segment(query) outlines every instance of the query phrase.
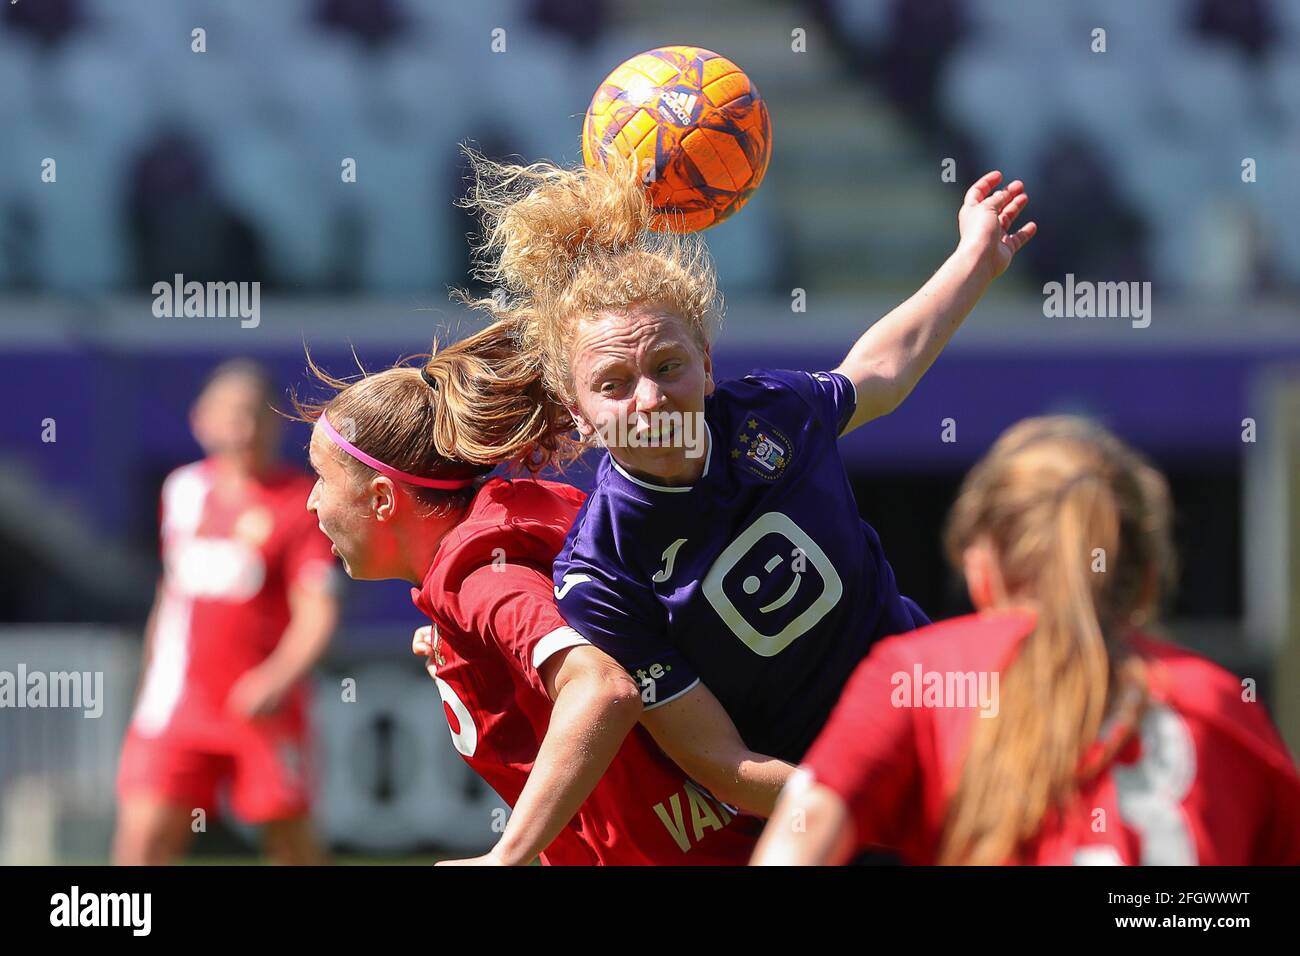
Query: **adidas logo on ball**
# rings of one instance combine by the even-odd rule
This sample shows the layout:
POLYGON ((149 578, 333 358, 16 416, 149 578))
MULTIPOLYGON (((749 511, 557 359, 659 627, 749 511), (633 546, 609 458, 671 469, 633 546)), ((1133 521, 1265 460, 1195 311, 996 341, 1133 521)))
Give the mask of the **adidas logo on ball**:
POLYGON ((698 98, 697 94, 689 94, 679 91, 666 92, 661 98, 660 103, 661 112, 665 112, 665 107, 672 115, 669 119, 675 118, 677 122, 683 125, 689 125, 691 121, 692 111, 698 98))

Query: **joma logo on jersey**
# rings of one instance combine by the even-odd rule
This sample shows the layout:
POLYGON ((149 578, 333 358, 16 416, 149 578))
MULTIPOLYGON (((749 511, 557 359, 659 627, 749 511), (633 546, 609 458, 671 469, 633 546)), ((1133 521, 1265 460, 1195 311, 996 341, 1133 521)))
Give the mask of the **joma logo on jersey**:
POLYGON ((554 587, 555 596, 557 601, 563 599, 572 587, 579 584, 591 581, 590 576, 582 573, 568 573, 563 576, 563 587, 554 587))
POLYGON ((689 94, 682 91, 669 91, 662 96, 660 102, 660 112, 665 114, 665 118, 675 121, 682 125, 689 125, 692 121, 692 114, 698 98, 698 94, 689 94))
POLYGON ((719 803, 715 802, 688 780, 682 791, 672 794, 668 801, 657 804, 652 808, 680 850, 685 853, 703 840, 706 831, 721 830, 733 819, 733 815, 719 803), (684 807, 682 798, 684 794, 686 801, 684 807), (689 811, 689 821, 686 815, 689 811))

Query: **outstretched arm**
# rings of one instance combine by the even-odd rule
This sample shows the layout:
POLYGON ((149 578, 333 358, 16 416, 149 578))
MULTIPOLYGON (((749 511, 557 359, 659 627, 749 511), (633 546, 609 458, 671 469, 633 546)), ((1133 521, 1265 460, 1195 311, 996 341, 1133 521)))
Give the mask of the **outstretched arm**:
POLYGON ((1029 200, 1019 179, 1002 189, 992 191, 1001 179, 1000 171, 986 173, 968 191, 958 217, 960 238, 957 249, 916 293, 870 327, 857 341, 837 370, 853 381, 857 394, 857 408, 842 434, 896 409, 927 370, 993 280, 1007 268, 1012 258, 1038 231, 1033 221, 1010 233, 1010 228, 1029 200))

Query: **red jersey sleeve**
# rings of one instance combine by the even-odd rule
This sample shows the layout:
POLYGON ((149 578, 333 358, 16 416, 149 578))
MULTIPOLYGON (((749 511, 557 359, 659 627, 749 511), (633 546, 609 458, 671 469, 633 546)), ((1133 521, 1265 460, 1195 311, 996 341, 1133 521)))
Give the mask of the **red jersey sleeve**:
POLYGON ((517 661, 520 671, 532 685, 544 693, 548 693, 538 669, 545 660, 560 650, 588 642, 569 626, 556 608, 550 572, 526 563, 503 563, 483 564, 464 577, 460 585, 457 603, 459 614, 458 626, 469 633, 476 633, 493 642, 517 661))
POLYGON ((920 778, 913 707, 894 706, 891 699, 894 688, 893 675, 910 668, 887 643, 879 646, 856 668, 829 720, 802 762, 816 781, 828 787, 846 802, 855 825, 855 844, 859 849, 868 845, 897 846, 903 838, 908 816, 918 810, 916 794, 920 778))
POLYGON ((1248 808, 1254 836, 1250 843, 1247 862, 1257 865, 1300 865, 1300 775, 1286 745, 1262 703, 1244 699, 1240 678, 1198 655, 1160 641, 1144 639, 1138 643, 1150 663, 1157 694, 1181 713, 1188 715, 1205 727, 1202 745, 1206 753, 1198 753, 1197 785, 1229 806, 1228 794, 1235 796, 1230 805, 1248 808))
POLYGON ((1250 752, 1258 768, 1258 776, 1253 780, 1235 780, 1230 785, 1238 788, 1253 787, 1262 792, 1266 821, 1252 850, 1250 863, 1254 865, 1300 865, 1300 779, 1285 743, 1266 713, 1258 703, 1244 703, 1236 696, 1232 702, 1237 721, 1228 728, 1237 742, 1250 752))
POLYGON ((1268 780, 1271 795, 1268 822, 1263 829, 1251 854, 1250 865, 1292 866, 1300 865, 1300 782, 1293 770, 1289 775, 1269 767, 1268 780))
POLYGON ((1269 821, 1250 862, 1259 865, 1300 865, 1300 777, 1286 745, 1265 711, 1256 703, 1243 703, 1239 707, 1249 708, 1256 736, 1250 749, 1262 764, 1261 773, 1263 788, 1269 795, 1269 821))

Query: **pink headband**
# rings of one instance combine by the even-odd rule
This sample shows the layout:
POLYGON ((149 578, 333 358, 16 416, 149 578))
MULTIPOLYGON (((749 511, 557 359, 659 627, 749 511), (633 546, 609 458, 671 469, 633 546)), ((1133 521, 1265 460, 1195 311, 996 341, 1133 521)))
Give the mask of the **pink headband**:
POLYGON ((321 429, 335 444, 352 457, 381 473, 393 479, 424 487, 439 489, 460 489, 470 486, 475 479, 472 477, 460 479, 438 479, 422 477, 405 472, 388 465, 362 451, 342 437, 322 412, 318 420, 321 429))

